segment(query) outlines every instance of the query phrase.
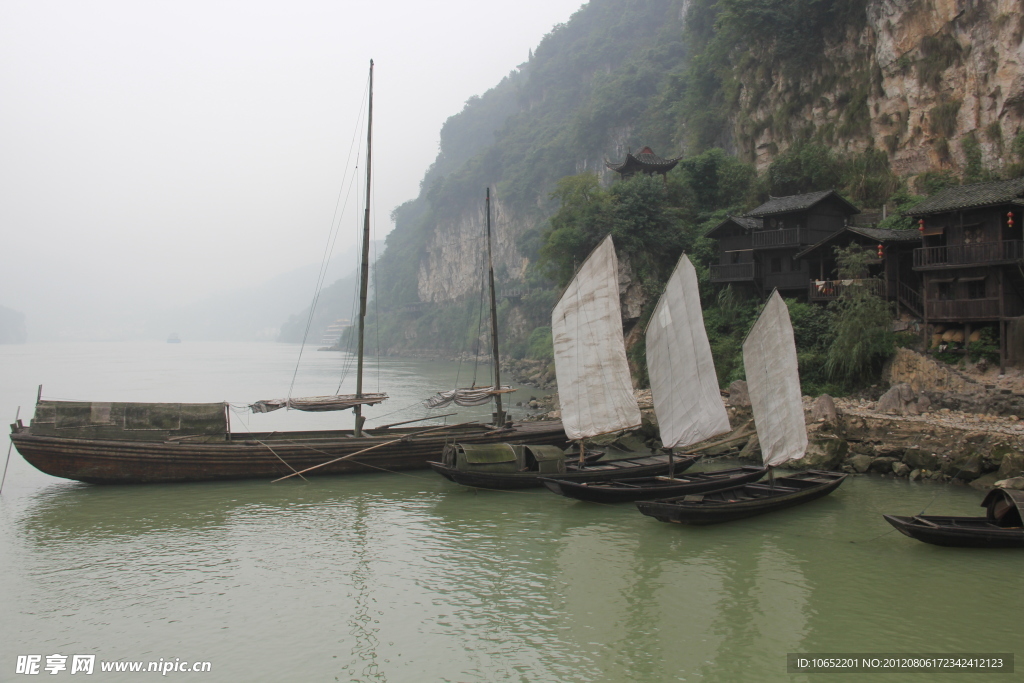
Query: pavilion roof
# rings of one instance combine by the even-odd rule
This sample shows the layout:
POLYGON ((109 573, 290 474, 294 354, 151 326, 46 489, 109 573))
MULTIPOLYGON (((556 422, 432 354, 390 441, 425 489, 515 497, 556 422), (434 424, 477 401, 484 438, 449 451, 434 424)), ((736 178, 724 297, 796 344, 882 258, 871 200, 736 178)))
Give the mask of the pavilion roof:
POLYGON ((616 164, 606 160, 606 166, 610 169, 624 175, 640 172, 651 173, 667 173, 681 160, 682 156, 666 159, 655 154, 650 147, 645 147, 635 154, 628 152, 624 161, 616 164))

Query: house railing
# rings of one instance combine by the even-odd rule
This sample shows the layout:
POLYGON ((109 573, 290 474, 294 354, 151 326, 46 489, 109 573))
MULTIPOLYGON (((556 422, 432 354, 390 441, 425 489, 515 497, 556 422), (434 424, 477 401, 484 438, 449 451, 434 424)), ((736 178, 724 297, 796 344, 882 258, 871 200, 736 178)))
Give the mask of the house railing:
POLYGON ((852 287, 864 288, 882 298, 887 298, 887 290, 885 281, 877 278, 868 278, 864 279, 832 280, 810 280, 809 284, 808 295, 810 301, 831 301, 839 298, 852 287))
POLYGON ((912 313, 922 317, 924 309, 921 294, 902 281, 897 283, 897 300, 912 313))
POLYGON ((929 299, 925 303, 928 320, 934 320, 967 321, 972 320, 998 320, 1000 316, 999 298, 979 299, 943 300, 929 299))
POLYGON ((757 275, 757 264, 752 262, 735 264, 715 265, 710 265, 710 278, 712 282, 730 282, 753 281, 757 275))
POLYGON ((1018 240, 980 243, 974 244, 918 248, 914 250, 914 268, 938 268, 950 266, 962 266, 1009 262, 1024 259, 1024 241, 1018 240))
POLYGON ((805 228, 793 228, 791 229, 755 231, 752 236, 753 248, 767 248, 793 246, 797 246, 810 243, 810 231, 805 228))

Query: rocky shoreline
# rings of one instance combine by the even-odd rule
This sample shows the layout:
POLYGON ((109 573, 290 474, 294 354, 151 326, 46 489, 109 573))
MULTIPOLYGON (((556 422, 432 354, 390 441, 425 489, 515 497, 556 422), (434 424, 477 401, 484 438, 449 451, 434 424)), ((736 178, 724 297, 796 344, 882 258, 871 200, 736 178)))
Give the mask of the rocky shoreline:
MULTIPOLYGON (((867 474, 963 484, 982 490, 997 486, 1024 489, 1024 422, 1019 416, 1024 403, 1018 375, 979 380, 939 364, 917 353, 901 349, 886 372, 890 380, 912 380, 895 383, 876 400, 860 398, 803 397, 809 444, 805 458, 786 464, 790 469, 830 469, 856 474, 867 474)), ((620 446, 661 448, 649 389, 635 392, 643 414, 643 425, 629 434, 619 435, 620 446)), ((744 381, 738 381, 722 394, 732 427, 738 429, 753 419, 744 381)), ((527 420, 560 419, 557 393, 531 400, 527 407, 536 412, 527 420)), ((738 455, 744 459, 761 461, 756 436, 751 436, 738 455)))

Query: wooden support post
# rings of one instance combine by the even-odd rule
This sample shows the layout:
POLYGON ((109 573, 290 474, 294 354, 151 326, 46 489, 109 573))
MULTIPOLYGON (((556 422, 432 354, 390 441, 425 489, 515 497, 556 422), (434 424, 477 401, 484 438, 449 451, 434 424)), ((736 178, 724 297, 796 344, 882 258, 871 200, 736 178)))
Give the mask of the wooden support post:
POLYGON ((999 267, 999 324, 1000 346, 1000 374, 1005 374, 1006 362, 1006 333, 1005 314, 1004 269, 999 267))

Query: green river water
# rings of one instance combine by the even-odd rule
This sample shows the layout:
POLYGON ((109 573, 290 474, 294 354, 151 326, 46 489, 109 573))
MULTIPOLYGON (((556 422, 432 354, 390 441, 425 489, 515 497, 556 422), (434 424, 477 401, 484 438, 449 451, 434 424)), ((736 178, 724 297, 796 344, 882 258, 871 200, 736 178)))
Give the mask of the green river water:
MULTIPOLYGON (((94 486, 59 480, 35 471, 14 452, 0 504, 0 681, 33 679, 15 671, 18 655, 94 654, 97 671, 84 680, 155 680, 159 673, 102 673, 99 661, 210 661, 209 673, 170 672, 165 678, 213 681, 940 681, 1024 679, 1019 674, 786 674, 786 653, 1014 653, 1022 639, 1023 552, 946 549, 915 542, 890 529, 881 513, 981 514, 981 494, 968 488, 867 476, 852 477, 832 496, 788 511, 713 527, 691 528, 665 524, 640 515, 632 505, 606 506, 571 501, 541 490, 502 492, 466 490, 425 471, 311 479, 310 483, 261 481, 143 486, 94 486)), ((0 348, 0 414, 28 418, 40 381, 44 397, 107 400, 240 401, 284 396, 298 349, 284 344, 175 344, 30 345, 0 348)), ((454 385, 457 364, 395 360, 372 365, 373 383, 393 396, 372 415, 395 411, 377 423, 421 417, 417 396, 454 385)), ((339 354, 306 352, 295 395, 329 393, 338 384, 339 354)), ((251 429, 348 424, 351 415, 280 414, 249 419, 251 429)), ((35 677, 76 679, 67 670, 53 676, 43 671, 35 677)), ((244 431, 246 419, 235 415, 232 428, 244 431)))

